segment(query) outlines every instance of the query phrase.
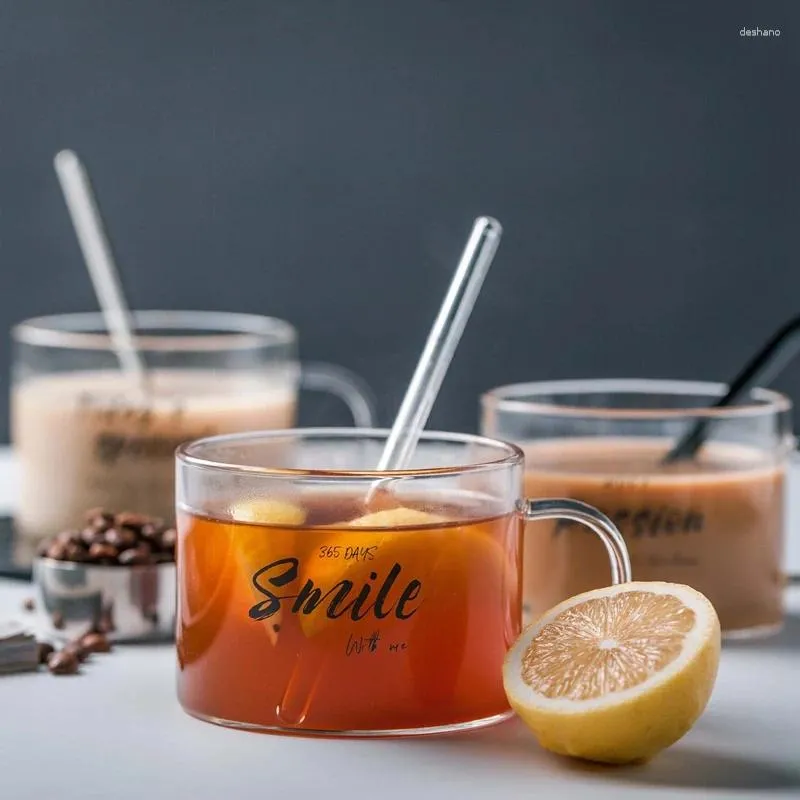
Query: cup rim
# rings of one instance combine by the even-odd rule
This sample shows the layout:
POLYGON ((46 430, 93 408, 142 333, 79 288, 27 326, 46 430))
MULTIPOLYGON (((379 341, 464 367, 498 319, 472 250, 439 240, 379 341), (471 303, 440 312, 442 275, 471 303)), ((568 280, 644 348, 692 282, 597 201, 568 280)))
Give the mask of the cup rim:
POLYGON ((524 463, 524 452, 515 444, 499 439, 473 434, 433 431, 424 431, 420 437, 420 442, 430 442, 483 445, 503 452, 501 457, 478 462, 451 466, 415 468, 399 470, 302 469, 278 467, 265 467, 239 464, 194 455, 191 451, 196 448, 217 444, 234 443, 238 441, 279 439, 287 437, 339 439, 374 439, 385 440, 390 434, 389 429, 375 428, 337 428, 313 427, 254 431, 206 437, 182 444, 176 450, 177 461, 188 466, 237 474, 259 475, 271 478, 303 478, 377 480, 384 478, 419 477, 440 477, 489 471, 505 467, 513 467, 524 463))
POLYGON ((689 418, 696 419, 724 419, 760 416, 790 411, 793 403, 789 397, 775 390, 757 387, 749 390, 747 395, 751 402, 722 408, 713 407, 713 401, 727 393, 728 387, 725 383, 693 381, 628 378, 586 379, 522 382, 496 387, 482 394, 480 400, 482 408, 501 412, 534 414, 558 417, 580 417, 600 419, 633 420, 689 418), (709 407, 659 408, 614 408, 598 406, 581 406, 531 399, 537 395, 560 394, 622 393, 632 394, 703 395, 709 398, 709 407))
MULTIPOLYGON (((223 351, 289 345, 297 341, 297 331, 291 323, 275 317, 236 312, 189 310, 135 310, 130 313, 134 329, 146 332, 133 336, 138 350, 145 352, 186 351, 193 352, 223 351), (146 334, 147 329, 157 329, 176 333, 146 334)), ((41 347, 114 352, 114 348, 101 312, 95 311, 40 316, 26 319, 12 327, 11 334, 14 342, 41 347)))

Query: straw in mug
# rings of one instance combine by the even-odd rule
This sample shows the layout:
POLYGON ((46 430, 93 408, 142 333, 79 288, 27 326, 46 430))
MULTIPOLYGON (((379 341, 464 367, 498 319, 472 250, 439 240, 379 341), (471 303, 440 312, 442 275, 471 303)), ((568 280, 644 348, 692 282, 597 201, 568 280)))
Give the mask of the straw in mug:
POLYGON ((92 190, 87 171, 76 154, 70 150, 62 150, 54 157, 54 165, 79 243, 111 340, 113 348, 123 371, 134 377, 140 388, 145 388, 146 372, 142 356, 136 348, 129 310, 124 295, 112 252, 92 190))
POLYGON ((406 468, 412 456, 460 340, 496 251, 502 234, 502 227, 498 221, 488 216, 476 219, 457 268, 429 335, 393 425, 377 467, 378 471, 398 470, 406 468))
MULTIPOLYGON (((413 454, 430 412, 499 244, 502 231, 500 223, 490 217, 480 217, 475 222, 453 278, 425 345, 378 464, 378 471, 406 469, 413 454)), ((324 666, 306 653, 298 657, 277 710, 279 718, 287 725, 301 724, 306 717, 324 666)), ((385 481, 379 480, 371 488, 366 501, 369 506, 370 499, 385 481)))

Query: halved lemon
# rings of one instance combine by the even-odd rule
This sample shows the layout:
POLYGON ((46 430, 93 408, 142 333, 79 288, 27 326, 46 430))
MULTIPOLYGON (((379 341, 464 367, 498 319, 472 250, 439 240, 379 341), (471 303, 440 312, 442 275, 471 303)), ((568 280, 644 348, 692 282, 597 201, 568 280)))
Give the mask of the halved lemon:
POLYGON ((711 695, 717 672, 720 650, 720 624, 710 600, 689 586, 658 582, 633 582, 580 594, 561 603, 525 629, 506 657, 503 672, 504 687, 511 705, 545 748, 557 753, 606 763, 623 763, 648 759, 681 738, 701 715, 711 695))

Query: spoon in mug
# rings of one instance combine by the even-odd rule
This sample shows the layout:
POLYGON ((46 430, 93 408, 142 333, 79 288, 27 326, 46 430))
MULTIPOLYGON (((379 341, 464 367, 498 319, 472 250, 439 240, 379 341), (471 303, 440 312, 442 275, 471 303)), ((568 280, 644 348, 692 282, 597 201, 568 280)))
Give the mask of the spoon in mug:
MULTIPOLYGON (((751 359, 730 383, 727 393, 716 402, 712 408, 723 408, 733 404, 754 387, 758 385, 768 385, 795 356, 800 349, 800 315, 794 317, 780 327, 751 359)), ((703 418, 697 420, 690 430, 685 434, 663 459, 665 464, 693 458, 703 444, 713 420, 703 418)))

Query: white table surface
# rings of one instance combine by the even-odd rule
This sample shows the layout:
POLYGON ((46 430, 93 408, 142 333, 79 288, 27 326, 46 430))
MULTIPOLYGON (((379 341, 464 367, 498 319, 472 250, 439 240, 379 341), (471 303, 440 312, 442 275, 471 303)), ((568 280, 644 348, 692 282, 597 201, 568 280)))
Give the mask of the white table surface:
MULTIPOLYGON (((171 646, 128 646, 86 664, 83 675, 61 679, 43 673, 0 677, 0 800, 125 800, 129 798, 207 800, 248 796, 260 800, 277 797, 376 798, 498 798, 703 798, 800 797, 800 586, 788 591, 790 614, 782 634, 759 643, 725 645, 715 692, 705 715, 685 738, 649 764, 631 768, 592 767, 546 754, 516 720, 481 732, 448 737, 407 740, 326 740, 260 735, 224 729, 191 719, 181 711, 175 696, 175 660, 171 646)), ((30 588, 25 583, 0 581, 0 616, 16 615, 30 588)), ((0 452, 0 506, 13 495, 13 478, 6 458, 0 452)), ((800 481, 793 495, 800 507, 800 481)))

